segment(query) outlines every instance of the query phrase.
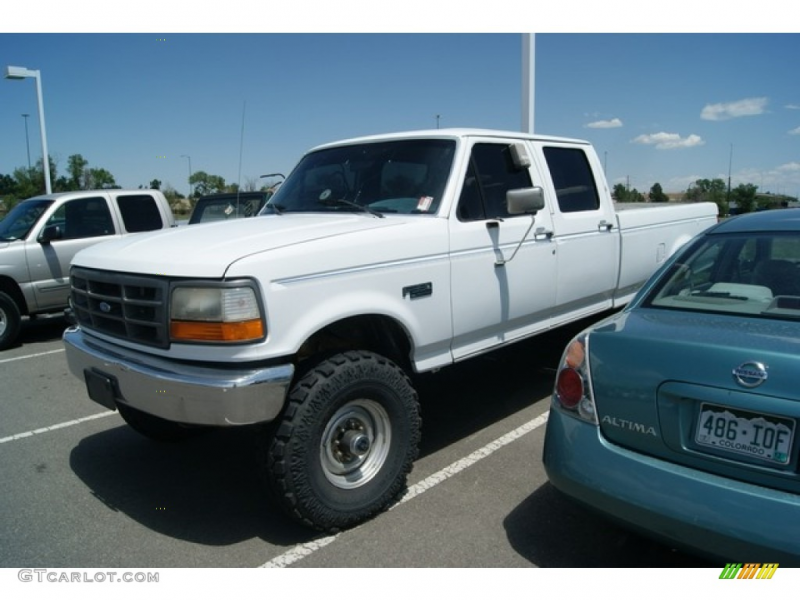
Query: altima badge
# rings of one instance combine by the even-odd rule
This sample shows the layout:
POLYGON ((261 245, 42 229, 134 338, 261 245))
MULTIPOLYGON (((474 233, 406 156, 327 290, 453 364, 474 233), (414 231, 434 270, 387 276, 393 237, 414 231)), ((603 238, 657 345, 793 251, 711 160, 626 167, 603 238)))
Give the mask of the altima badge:
POLYGON ((740 385, 746 388, 754 388, 762 384, 768 377, 767 371, 768 367, 763 363, 755 361, 748 361, 733 369, 732 373, 736 382, 740 385))

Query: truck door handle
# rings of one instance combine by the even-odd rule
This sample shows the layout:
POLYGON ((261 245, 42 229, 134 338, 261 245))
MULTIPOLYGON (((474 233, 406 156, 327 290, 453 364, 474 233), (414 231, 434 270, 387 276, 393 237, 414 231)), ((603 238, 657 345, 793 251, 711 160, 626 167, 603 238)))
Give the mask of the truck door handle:
POLYGON ((609 222, 605 220, 602 220, 598 225, 598 229, 601 230, 605 229, 606 231, 610 231, 614 228, 613 222, 609 222))
POLYGON ((534 232, 534 238, 545 236, 548 240, 551 239, 554 233, 553 230, 548 229, 544 227, 538 227, 534 232))

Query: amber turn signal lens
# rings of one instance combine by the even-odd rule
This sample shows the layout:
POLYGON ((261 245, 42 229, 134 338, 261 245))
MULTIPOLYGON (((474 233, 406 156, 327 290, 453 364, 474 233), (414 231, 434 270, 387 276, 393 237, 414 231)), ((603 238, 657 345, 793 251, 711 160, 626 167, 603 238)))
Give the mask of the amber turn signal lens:
POLYGON ((567 366, 574 369, 580 368, 583 364, 585 357, 585 351, 584 344, 576 340, 571 343, 567 351, 565 361, 567 366))
POLYGON ((170 334, 173 341, 202 341, 237 342, 258 340, 264 337, 262 321, 258 319, 238 322, 209 322, 187 321, 172 321, 170 325, 170 334))

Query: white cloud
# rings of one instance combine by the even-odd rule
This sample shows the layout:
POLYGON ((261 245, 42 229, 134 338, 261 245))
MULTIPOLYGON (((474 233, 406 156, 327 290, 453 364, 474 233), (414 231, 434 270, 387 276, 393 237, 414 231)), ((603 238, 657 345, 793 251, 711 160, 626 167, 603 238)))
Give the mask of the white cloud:
POLYGON ((706 144, 699 135, 692 134, 683 139, 679 134, 673 133, 660 132, 653 134, 641 135, 632 140, 633 143, 648 145, 652 145, 661 150, 668 149, 687 148, 706 144))
POLYGON ((789 104, 785 106, 786 109, 793 110, 800 110, 800 105, 796 104, 789 104))
POLYGON ((791 135, 800 135, 800 127, 796 127, 798 128, 793 129, 788 132, 791 135))
POLYGON ((701 118, 705 120, 718 121, 747 116, 763 114, 768 100, 765 96, 757 98, 749 98, 733 102, 713 104, 706 105, 701 112, 701 118))
POLYGON ((796 172, 800 172, 800 162, 790 162, 792 163, 787 163, 779 166, 777 169, 780 172, 789 172, 791 173, 796 172))
POLYGON ((610 120, 605 120, 595 121, 587 124, 586 127, 590 128, 605 129, 614 128, 618 128, 623 126, 623 122, 618 118, 614 118, 610 120))

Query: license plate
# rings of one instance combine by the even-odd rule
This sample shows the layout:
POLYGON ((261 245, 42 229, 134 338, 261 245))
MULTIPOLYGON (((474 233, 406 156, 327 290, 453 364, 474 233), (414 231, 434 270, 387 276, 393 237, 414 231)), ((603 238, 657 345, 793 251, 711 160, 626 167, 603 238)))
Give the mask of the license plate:
POLYGON ((738 410, 704 403, 701 406, 696 429, 695 442, 700 445, 736 454, 743 455, 783 465, 789 464, 794 433, 794 421, 790 419, 738 410))
POLYGON ((88 395, 94 401, 103 406, 112 410, 117 410, 115 401, 116 395, 116 382, 114 378, 95 371, 90 369, 85 369, 84 374, 88 395))

